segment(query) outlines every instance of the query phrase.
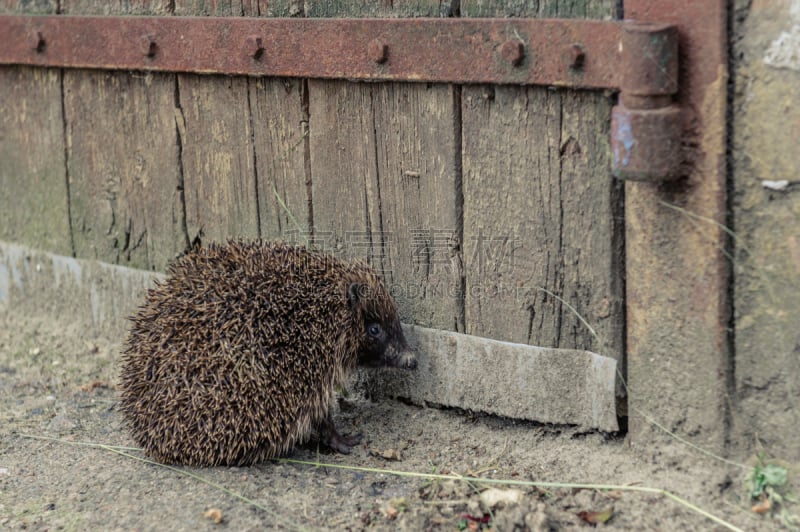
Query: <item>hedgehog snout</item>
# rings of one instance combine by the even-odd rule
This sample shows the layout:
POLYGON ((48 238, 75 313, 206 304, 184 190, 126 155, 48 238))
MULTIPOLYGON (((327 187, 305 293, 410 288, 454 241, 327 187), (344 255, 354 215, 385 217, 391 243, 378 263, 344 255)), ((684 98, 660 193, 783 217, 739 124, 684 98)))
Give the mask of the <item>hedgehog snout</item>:
POLYGON ((405 360, 402 367, 405 369, 413 370, 417 369, 418 362, 415 353, 410 352, 405 356, 405 360))
POLYGON ((384 357, 388 365, 402 369, 415 370, 418 364, 415 351, 407 346, 392 342, 387 347, 384 357))

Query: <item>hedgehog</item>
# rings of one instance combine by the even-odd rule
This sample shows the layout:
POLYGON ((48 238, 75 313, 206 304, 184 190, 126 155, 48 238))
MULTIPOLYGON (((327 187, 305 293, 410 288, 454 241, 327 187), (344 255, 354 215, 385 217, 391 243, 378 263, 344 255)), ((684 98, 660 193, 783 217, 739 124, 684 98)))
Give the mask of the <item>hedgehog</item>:
POLYGON ((153 458, 164 463, 198 466, 247 465, 283 455, 317 431, 323 443, 333 450, 348 454, 363 436, 339 434, 332 420, 333 392, 357 365, 416 369, 417 361, 404 336, 395 302, 373 268, 361 261, 345 262, 325 253, 283 243, 231 241, 191 249, 168 266, 166 279, 156 283, 135 315, 123 349, 120 379, 120 410, 135 441, 153 458))

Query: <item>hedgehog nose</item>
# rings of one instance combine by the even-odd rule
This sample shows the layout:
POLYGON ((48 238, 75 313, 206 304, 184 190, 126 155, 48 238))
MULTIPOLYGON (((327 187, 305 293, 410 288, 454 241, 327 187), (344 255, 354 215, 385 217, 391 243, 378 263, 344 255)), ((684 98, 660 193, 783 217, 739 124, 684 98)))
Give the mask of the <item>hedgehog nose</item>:
POLYGON ((417 358, 414 351, 407 349, 402 353, 402 364, 399 366, 405 369, 412 370, 417 369, 418 363, 417 358))

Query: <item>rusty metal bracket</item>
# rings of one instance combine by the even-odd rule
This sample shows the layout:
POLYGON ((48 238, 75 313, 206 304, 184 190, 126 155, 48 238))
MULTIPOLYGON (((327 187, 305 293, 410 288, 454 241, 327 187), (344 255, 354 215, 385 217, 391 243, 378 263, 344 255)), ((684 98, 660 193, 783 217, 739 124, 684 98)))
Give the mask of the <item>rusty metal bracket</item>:
POLYGON ((377 81, 532 84, 585 88, 618 88, 620 22, 550 19, 333 19, 198 17, 0 16, 0 64, 203 73, 236 75, 329 78, 377 81))
POLYGON ((349 80, 540 85, 587 89, 621 90, 621 102, 613 111, 612 143, 615 176, 626 179, 664 180, 676 176, 680 130, 679 109, 670 103, 677 89, 677 33, 673 27, 616 21, 511 18, 505 19, 303 19, 289 18, 36 16, 0 15, 0 64, 71 68, 180 72, 237 75, 351 79, 349 80))

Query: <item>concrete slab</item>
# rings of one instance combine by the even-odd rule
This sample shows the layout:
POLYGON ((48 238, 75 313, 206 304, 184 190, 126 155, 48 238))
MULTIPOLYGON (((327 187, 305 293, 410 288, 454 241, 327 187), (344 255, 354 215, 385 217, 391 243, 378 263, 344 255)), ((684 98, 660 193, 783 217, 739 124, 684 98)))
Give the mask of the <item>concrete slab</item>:
POLYGON ((445 331, 416 327, 407 327, 409 342, 416 344, 419 366, 416 373, 385 369, 366 385, 372 395, 387 395, 405 398, 414 403, 430 403, 490 413, 508 417, 557 424, 569 424, 612 432, 618 430, 614 390, 617 364, 614 359, 586 351, 545 348, 499 341, 445 331))
POLYGON ((147 288, 151 286, 155 278, 163 277, 163 274, 133 269, 92 260, 81 260, 40 251, 19 245, 0 241, 0 310, 47 316, 57 320, 74 322, 78 321, 84 324, 88 335, 103 336, 113 340, 120 339, 126 334, 128 324, 127 317, 133 313, 141 302, 147 288))
MULTIPOLYGON (((388 396, 402 397, 419 404, 429 403, 548 423, 567 424, 606 431, 618 431, 615 404, 616 360, 584 351, 545 348, 499 341, 444 331, 408 326, 407 335, 418 351, 419 367, 416 372, 389 370, 358 372, 356 387, 388 396)), ((128 326, 127 319, 141 302, 146 289, 161 274, 51 254, 0 241, 0 310, 48 316, 58 320, 78 321, 86 326, 87 335, 103 336, 115 341, 123 340, 128 326)))

